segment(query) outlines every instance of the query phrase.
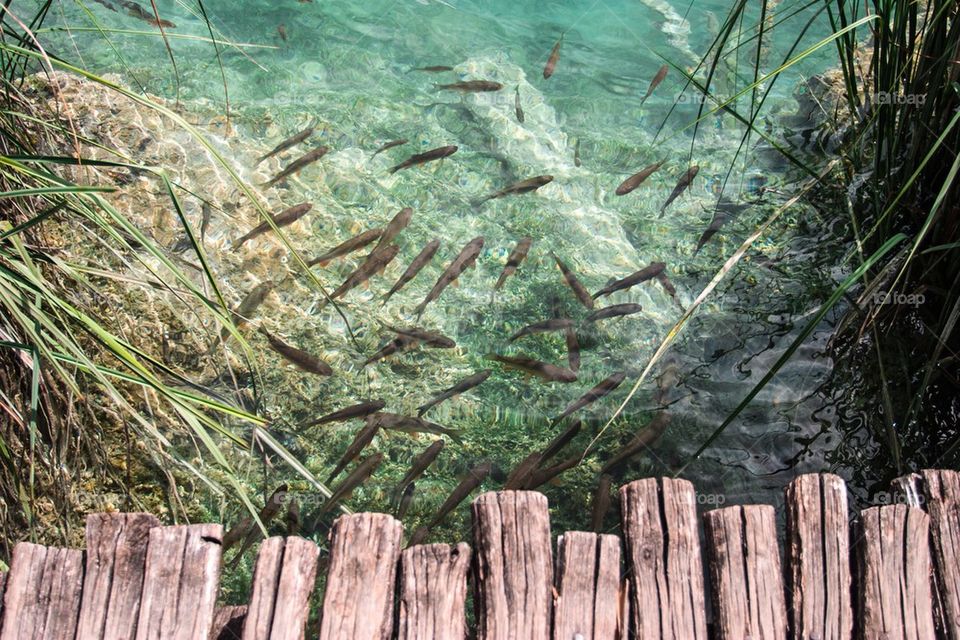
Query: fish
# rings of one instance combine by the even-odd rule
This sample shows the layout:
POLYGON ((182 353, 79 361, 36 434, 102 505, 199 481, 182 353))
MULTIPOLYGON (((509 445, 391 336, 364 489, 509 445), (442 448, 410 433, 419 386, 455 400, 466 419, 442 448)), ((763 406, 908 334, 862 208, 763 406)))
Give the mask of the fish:
POLYGON ((205 243, 205 238, 212 215, 212 210, 208 202, 203 202, 201 209, 201 215, 200 238, 201 244, 205 243))
POLYGON ((442 439, 438 439, 433 442, 423 451, 414 458, 408 471, 397 486, 393 493, 395 502, 408 485, 414 482, 433 462, 438 456, 445 446, 445 441, 442 439))
POLYGON ((371 364, 387 357, 399 351, 413 348, 418 343, 415 340, 403 337, 396 337, 371 356, 365 360, 362 366, 365 367, 371 364))
POLYGON ((365 282, 378 273, 382 272, 396 256, 400 248, 396 245, 391 245, 383 249, 378 255, 372 255, 352 273, 348 277, 335 291, 330 294, 330 299, 335 299, 343 295, 354 288, 365 282))
POLYGON ((427 526, 428 529, 432 529, 438 524, 479 486, 492 470, 492 463, 486 462, 478 465, 470 470, 467 475, 454 489, 438 510, 435 516, 427 526))
POLYGON ((421 270, 430 262, 436 253, 440 245, 440 240, 435 238, 429 242, 413 260, 408 267, 393 286, 384 297, 382 304, 386 304, 390 297, 401 289, 418 275, 421 270))
POLYGON ((404 416, 398 414, 385 412, 380 412, 371 415, 371 419, 375 418, 378 421, 382 428, 410 433, 432 433, 438 435, 446 435, 456 442, 462 444, 462 439, 458 431, 428 421, 418 417, 404 416))
POLYGON ((407 545, 408 548, 422 544, 426 541, 430 533, 430 529, 426 526, 420 526, 412 533, 407 545))
POLYGON ((160 19, 153 13, 147 11, 140 5, 130 0, 118 0, 118 3, 126 9, 129 15, 140 19, 151 24, 165 28, 175 28, 176 25, 168 20, 160 19))
POLYGON ((501 363, 508 367, 520 370, 529 375, 535 375, 546 381, 554 382, 569 383, 577 380, 577 374, 568 369, 526 357, 521 356, 517 357, 494 354, 489 354, 485 357, 501 363))
POLYGON ((531 473, 527 480, 525 489, 530 490, 534 490, 566 471, 577 466, 583 459, 583 455, 576 455, 548 468, 535 470, 531 473))
POLYGON ((387 328, 397 334, 401 337, 436 348, 452 348, 456 347, 455 341, 448 337, 436 332, 432 332, 418 327, 401 328, 382 323, 387 328))
POLYGON ((306 372, 321 376, 329 376, 333 374, 333 369, 325 362, 319 358, 307 352, 288 344, 261 327, 260 332, 264 334, 272 348, 283 357, 292 363, 300 369, 306 372))
POLYGON ((555 254, 550 252, 562 274, 564 281, 570 288, 579 301, 588 309, 593 309, 595 305, 594 301, 585 287, 579 281, 574 274, 565 263, 560 260, 555 254))
POLYGON ((255 522, 251 516, 246 516, 239 521, 225 533, 222 539, 221 546, 224 553, 247 536, 252 531, 255 526, 255 522))
POLYGON ((467 243, 457 256, 444 271, 424 300, 415 310, 417 317, 421 315, 429 303, 437 299, 448 285, 455 280, 468 268, 474 265, 484 243, 483 236, 477 236, 467 243))
POLYGON ((284 23, 277 26, 277 33, 283 42, 287 42, 287 35, 284 23))
POLYGON ((642 99, 640 104, 643 105, 648 97, 650 96, 657 87, 665 78, 670 67, 666 64, 660 67, 660 68, 653 78, 646 93, 642 99))
POLYGON ((384 228, 374 228, 363 232, 347 240, 326 252, 312 259, 307 262, 308 268, 318 264, 322 267, 334 259, 344 256, 361 249, 379 239, 384 232, 384 228))
POLYGON ((508 341, 512 342, 522 337, 539 333, 544 333, 565 330, 573 327, 573 323, 570 319, 556 318, 534 323, 528 325, 510 337, 508 341))
POLYGON ((580 156, 580 138, 577 138, 575 143, 574 152, 574 163, 576 167, 581 167, 582 164, 580 156))
POLYGON ((559 39, 554 46, 549 56, 543 71, 543 78, 548 79, 552 76, 556 68, 560 54, 561 45, 563 41, 563 35, 562 33, 559 39))
POLYGON ((299 534, 302 525, 299 504, 297 500, 290 497, 287 501, 288 505, 285 517, 285 521, 287 532, 287 536, 294 536, 299 534))
POLYGON ((549 183, 554 179, 552 175, 541 175, 518 182, 508 186, 481 199, 477 204, 481 204, 492 199, 496 199, 510 195, 521 194, 534 191, 549 183))
POLYGON ((699 166, 694 165, 680 178, 675 188, 662 207, 658 218, 662 218, 667 208, 692 182, 698 173, 699 171, 699 166))
POLYGON ((398 139, 396 140, 388 141, 380 147, 372 154, 371 158, 376 156, 381 153, 395 147, 404 145, 408 143, 408 139, 398 139))
POLYGON ((517 119, 519 123, 523 123, 525 119, 523 110, 520 102, 519 85, 516 87, 515 100, 515 112, 517 119))
POLYGON ((462 81, 454 83, 440 85, 436 85, 436 90, 452 90, 462 92, 489 92, 498 91, 502 89, 504 85, 497 82, 485 80, 472 80, 468 81, 462 81))
POLYGON ((271 157, 291 148, 304 141, 312 135, 315 129, 315 126, 309 126, 298 133, 282 141, 269 152, 258 159, 255 165, 256 166, 271 157))
POLYGON ((321 158, 329 152, 329 147, 325 146, 321 146, 311 150, 284 168, 274 177, 261 186, 270 187, 276 184, 321 158))
MULTIPOLYGON (((280 511, 285 501, 288 490, 288 485, 282 484, 275 490, 267 500, 264 506, 258 514, 259 521, 266 527, 280 511)), ((235 554, 230 565, 231 569, 237 566, 242 557, 249 548, 263 535, 260 527, 254 524, 247 532, 244 538, 241 546, 235 554)))
POLYGON ((601 468, 601 473, 607 473, 622 463, 630 459, 643 449, 648 447, 656 441, 665 431, 671 420, 671 415, 665 411, 661 411, 632 439, 618 450, 601 468))
POLYGON ((626 376, 626 372, 617 372, 608 377, 596 385, 575 401, 571 402, 558 417, 554 419, 555 423, 559 422, 575 412, 587 406, 609 394, 622 384, 626 376))
POLYGON ((558 453, 578 435, 582 427, 582 421, 578 419, 572 422, 568 427, 554 438, 540 454, 541 461, 546 461, 552 458, 558 453))
POLYGON ((385 401, 379 400, 366 401, 329 413, 303 426, 306 428, 317 426, 333 422, 343 421, 367 416, 383 409, 386 405, 385 401))
POLYGON ((484 369, 465 378, 459 381, 447 389, 432 398, 426 403, 418 407, 418 416, 422 416, 426 411, 448 399, 465 392, 481 384, 492 374, 492 370, 488 369, 484 369))
POLYGON ((665 360, 660 377, 657 382, 657 390, 654 397, 656 403, 662 407, 668 405, 670 392, 676 387, 679 381, 678 361, 672 353, 665 360))
POLYGON ((612 477, 608 474, 602 474, 599 479, 596 491, 594 492, 591 515, 591 530, 597 533, 602 531, 604 518, 610 507, 611 499, 612 477))
POLYGON ((580 348, 576 333, 573 327, 568 327, 565 331, 565 338, 568 354, 568 365, 570 369, 576 373, 579 371, 580 363, 580 348))
POLYGON ((394 173, 399 170, 426 163, 427 162, 445 158, 455 153, 459 148, 455 145, 450 145, 437 148, 421 153, 412 155, 407 159, 399 164, 389 169, 389 173, 394 173))
POLYGON ((523 490, 530 476, 536 469, 539 465, 541 461, 541 454, 534 452, 525 457, 511 472, 504 483, 503 490, 523 490))
POLYGON ((411 69, 411 71, 431 72, 432 73, 442 72, 453 71, 453 67, 442 65, 432 65, 434 66, 429 66, 411 69))
POLYGON ((396 512, 395 517, 400 520, 404 518, 412 502, 416 487, 414 482, 408 484, 401 497, 396 512))
POLYGON ((665 159, 648 166, 629 177, 620 184, 615 191, 616 195, 621 196, 628 194, 637 188, 651 175, 658 170, 667 161, 665 159))
POLYGON ((642 306, 635 303, 625 303, 621 304, 617 304, 602 308, 588 315, 584 320, 585 323, 592 323, 600 320, 631 315, 642 311, 642 306))
POLYGON ((728 222, 744 209, 753 204, 739 205, 724 199, 721 199, 714 211, 712 220, 699 239, 694 254, 695 256, 707 242, 728 222))
MULTIPOLYGON (((301 203, 285 209, 271 218, 276 227, 281 228, 291 224, 303 216, 311 210, 313 205, 309 203, 301 203)), ((235 242, 233 246, 233 250, 239 249, 245 242, 262 234, 273 228, 268 222, 264 221, 235 242)))
POLYGON ((494 288, 496 290, 500 289, 508 277, 516 271, 527 255, 532 243, 532 238, 528 237, 523 237, 518 242, 516 246, 508 257, 507 262, 494 288))
POLYGON ((322 516, 335 506, 338 502, 347 497, 377 469, 384 459, 384 453, 377 452, 369 456, 359 463, 354 469, 333 491, 331 495, 321 506, 311 526, 311 531, 316 531, 322 516))
POLYGON ((378 244, 368 256, 368 260, 389 245, 399 234, 402 230, 408 226, 413 214, 412 208, 406 207, 397 213, 386 226, 383 233, 380 238, 378 244))
POLYGON ((332 482, 336 476, 352 462, 372 441, 381 426, 379 421, 375 417, 376 413, 367 416, 366 425, 358 431, 352 441, 343 454, 328 478, 327 483, 332 482))
POLYGON ((664 272, 661 272, 656 278, 660 284, 667 293, 677 304, 681 311, 685 311, 685 310, 677 295, 677 290, 664 272))
POLYGON ((602 289, 593 295, 594 299, 602 296, 606 296, 621 290, 625 290, 654 278, 665 270, 666 264, 662 262, 653 262, 648 266, 629 275, 621 279, 614 280, 602 289))
POLYGON ((118 10, 114 4, 108 0, 94 0, 94 1, 112 11, 117 12, 118 10))
MULTIPOLYGON (((256 310, 275 286, 272 281, 267 280, 259 284, 251 290, 231 313, 234 323, 238 329, 246 325, 246 324, 256 310)), ((229 328, 224 327, 221 332, 221 338, 224 339, 230 334, 229 328)))

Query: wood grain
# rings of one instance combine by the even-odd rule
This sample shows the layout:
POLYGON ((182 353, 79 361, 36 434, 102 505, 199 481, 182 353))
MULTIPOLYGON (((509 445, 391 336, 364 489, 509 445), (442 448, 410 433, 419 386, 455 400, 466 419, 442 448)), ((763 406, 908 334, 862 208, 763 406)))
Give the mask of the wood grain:
POLYGON ((960 474, 954 471, 944 470, 924 470, 923 475, 924 495, 930 520, 932 547, 941 624, 945 636, 951 640, 960 640, 960 474))
POLYGON ((230 606, 221 606, 216 608, 212 625, 210 636, 210 640, 241 640, 242 636, 247 609, 247 605, 234 605, 230 606))
POLYGON ((22 541, 14 547, 10 569, 5 589, 3 623, 0 640, 74 640, 76 633, 83 587, 83 554, 81 550, 47 547, 22 541))
POLYGON ((309 607, 309 601, 315 585, 319 552, 319 547, 312 542, 298 537, 283 538, 278 536, 269 538, 262 543, 256 562, 252 584, 250 603, 246 613, 242 640, 300 640, 304 639, 309 607))
POLYGON ((556 593, 553 634, 554 640, 568 640, 580 636, 594 640, 614 640, 627 636, 620 627, 620 539, 616 536, 582 532, 568 532, 558 538, 556 593))
POLYGON ((466 614, 467 575, 471 559, 470 547, 465 542, 454 546, 442 544, 416 545, 403 551, 401 563, 401 586, 399 604, 398 640, 460 640, 467 637, 466 614))

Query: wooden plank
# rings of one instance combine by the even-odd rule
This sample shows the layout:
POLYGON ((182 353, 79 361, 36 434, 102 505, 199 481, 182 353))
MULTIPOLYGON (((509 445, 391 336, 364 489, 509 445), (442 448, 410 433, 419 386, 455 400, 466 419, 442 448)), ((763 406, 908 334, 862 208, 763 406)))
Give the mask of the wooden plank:
POLYGON ((923 475, 924 494, 930 520, 933 560, 938 598, 940 618, 945 636, 951 640, 960 640, 960 474, 954 471, 942 470, 924 470, 923 475))
POLYGON ((548 507, 546 496, 530 491, 503 491, 483 493, 472 503, 476 556, 476 597, 479 640, 493 640, 522 638, 526 640, 549 640, 551 627, 553 568, 548 507))
POLYGON ((639 640, 707 640, 703 570, 696 513, 696 498, 693 485, 685 480, 651 478, 631 482, 620 489, 621 509, 627 554, 627 568, 630 579, 630 601, 634 633, 639 640))
POLYGON ((331 533, 329 569, 324 600, 319 640, 390 639, 393 631, 393 600, 403 529, 402 524, 388 514, 362 513, 342 516, 335 521, 331 533))
POLYGON ((309 611, 309 600, 315 586, 319 547, 310 541, 295 537, 286 538, 278 536, 269 538, 262 543, 255 566, 250 603, 245 618, 242 640, 303 640, 309 611))
POLYGON ((461 640, 467 637, 466 612, 467 573, 470 565, 471 554, 469 544, 460 543, 455 546, 444 544, 416 545, 403 551, 401 563, 401 587, 399 605, 398 640, 461 640))
POLYGON ((848 640, 853 637, 852 588, 850 567, 848 510, 845 484, 841 477, 831 474, 807 474, 795 478, 786 489, 787 546, 791 600, 791 626, 794 638, 819 638, 823 640, 848 640))
POLYGON ((0 640, 74 640, 79 616, 83 582, 83 551, 76 549, 55 548, 22 542, 14 547, 10 569, 5 590, 3 623, 0 640))
POLYGON ((234 605, 230 606, 221 606, 216 608, 210 635, 210 640, 241 640, 247 611, 247 605, 234 605))
POLYGON ((222 526, 218 524, 177 525, 150 529, 142 594, 136 634, 136 640, 205 640, 209 637, 212 625, 219 580, 221 556, 222 526))
POLYGON ((142 513, 101 513, 88 515, 86 522, 86 571, 77 636, 86 640, 128 640, 135 635, 145 568, 146 555, 150 529, 161 524, 153 515, 142 513))
POLYGON ((7 580, 8 572, 0 572, 0 628, 2 628, 3 610, 3 605, 5 588, 7 580))
POLYGON ((920 509, 901 504, 865 509, 861 515, 862 536, 860 548, 860 608, 864 638, 890 640, 932 640, 935 636, 930 585, 931 565, 928 536, 929 530, 929 517, 920 509))
POLYGON ((776 529, 775 513, 773 507, 766 505, 749 505, 718 509, 705 514, 706 532, 710 554, 710 569, 715 619, 715 632, 717 640, 785 640, 787 633, 787 618, 776 529))
POLYGON ((616 640, 621 637, 626 638, 626 630, 620 628, 620 539, 616 536, 582 532, 568 532, 558 538, 556 592, 554 610, 553 640, 568 640, 579 637, 595 640, 616 640))

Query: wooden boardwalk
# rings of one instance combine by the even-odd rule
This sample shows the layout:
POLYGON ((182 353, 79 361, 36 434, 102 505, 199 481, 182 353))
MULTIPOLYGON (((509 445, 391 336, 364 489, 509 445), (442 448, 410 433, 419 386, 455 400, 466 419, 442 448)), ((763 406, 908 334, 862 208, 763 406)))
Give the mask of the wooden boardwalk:
MULTIPOLYGON (((545 496, 529 491, 490 492, 473 501, 473 549, 465 543, 418 545, 403 549, 403 526, 390 515, 367 513, 339 517, 331 531, 320 622, 309 636, 323 640, 433 639, 528 640, 707 640, 847 640, 960 639, 960 475, 951 471, 927 471, 900 481, 904 499, 864 510, 851 524, 844 481, 831 474, 798 476, 787 489, 785 549, 779 548, 775 510, 767 505, 730 506, 705 512, 701 539, 695 489, 687 480, 641 479, 620 488, 623 540, 614 535, 567 531, 553 541, 545 496), (472 589, 476 629, 467 626, 466 606, 472 589)), ((162 526, 149 514, 94 514, 87 519, 85 551, 20 543, 15 547, 9 574, 0 574, 0 640, 298 640, 306 637, 310 602, 318 579, 319 547, 299 537, 271 537, 261 544, 247 606, 217 606, 223 532, 220 525, 162 526)))

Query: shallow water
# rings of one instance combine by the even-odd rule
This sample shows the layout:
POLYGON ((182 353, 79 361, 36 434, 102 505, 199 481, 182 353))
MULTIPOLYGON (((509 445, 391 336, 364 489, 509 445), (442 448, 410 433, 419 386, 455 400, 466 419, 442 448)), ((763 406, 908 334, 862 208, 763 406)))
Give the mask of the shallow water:
MULTIPOLYGON (((383 397, 395 413, 410 412, 432 395, 482 367, 496 371, 484 385, 431 411, 426 417, 463 432, 463 445, 451 442, 419 487, 411 521, 423 521, 470 466, 490 459, 499 472, 483 486, 496 489, 512 466, 555 435, 548 422, 568 403, 614 371, 627 371, 627 383, 582 413, 589 424, 565 456, 584 449, 624 398, 666 334, 742 240, 786 199, 781 195, 802 176, 755 136, 738 156, 743 129, 731 116, 708 116, 693 135, 698 106, 675 68, 644 105, 641 99, 663 59, 692 71, 724 20, 727 3, 671 0, 556 2, 393 0, 362 2, 205 2, 204 7, 224 39, 267 46, 221 48, 234 130, 230 137, 209 116, 225 109, 217 57, 209 43, 172 38, 180 89, 160 38, 111 30, 155 31, 152 26, 93 2, 87 8, 124 58, 121 62, 79 7, 64 3, 48 25, 72 30, 50 34, 63 57, 81 60, 90 71, 118 73, 127 84, 173 100, 178 92, 185 109, 207 119, 209 134, 248 182, 262 183, 310 145, 329 144, 331 153, 287 183, 262 192, 271 209, 310 200, 315 209, 287 233, 302 256, 316 255, 362 230, 384 224, 403 206, 415 208, 413 222, 399 237, 400 257, 371 287, 346 294, 342 305, 362 352, 351 343, 341 318, 306 284, 278 293, 270 330, 327 358, 339 374, 329 381, 307 380, 264 351, 262 409, 309 468, 324 478, 360 423, 307 431, 296 425, 364 397, 383 397), (603 300, 641 303, 643 313, 579 329, 583 364, 575 384, 545 384, 489 363, 487 353, 524 354, 562 365, 567 357, 562 334, 537 335, 508 344, 506 338, 526 324, 559 315, 581 322, 586 313, 559 278, 549 251, 563 257, 591 292, 654 261, 664 261, 678 300, 652 281, 603 300), (360 365, 387 336, 377 321, 412 325, 412 311, 459 249, 475 235, 486 239, 478 264, 428 308, 418 323, 456 339, 456 351, 417 350, 365 368, 360 365), (760 183, 774 190, 727 224, 697 255, 694 250, 720 193, 735 203, 756 200, 760 183), (443 243, 431 265, 384 306, 379 301, 412 258, 434 236, 443 243), (549 173, 555 181, 535 192, 474 205, 477 199, 516 180, 549 173), (314 121, 319 130, 306 145, 254 168, 255 157, 314 121), (496 296, 492 289, 510 251, 522 235, 534 238, 529 257, 496 296), (390 174, 386 170, 411 154, 447 144, 460 146, 448 160, 390 174), (500 92, 466 95, 434 90, 434 83, 486 78, 506 85, 500 92), (612 193, 624 177, 661 158, 666 165, 635 192, 620 198, 612 193), (693 186, 658 219, 658 211, 678 179, 692 163, 701 167, 693 186), (540 73, 560 33, 565 34, 556 73, 547 81, 540 73), (371 158, 380 144, 399 137, 411 142, 371 158), (425 65, 451 65, 455 71, 435 74, 410 70, 425 65), (514 113, 517 88, 525 114, 521 124, 514 113), (573 161, 578 140, 581 167, 573 161)), ((666 392, 673 420, 663 438, 617 473, 618 481, 679 470, 780 355, 843 273, 833 265, 840 242, 808 205, 795 205, 772 226, 703 305, 671 351, 681 382, 666 392)), ((829 467, 833 403, 818 392, 832 366, 823 354, 829 326, 823 327, 716 443, 682 472, 702 491, 704 506, 752 501, 779 502, 782 487, 797 473, 829 467)), ((585 528, 590 492, 601 464, 654 415, 657 382, 650 378, 615 423, 596 440, 584 462, 546 489, 562 526, 585 528)), ((209 190, 238 205, 230 222, 216 220, 211 231, 214 259, 238 296, 264 277, 264 263, 292 264, 276 242, 262 238, 230 253, 230 242, 257 223, 255 212, 220 183, 209 190)), ((796 87, 809 75, 826 69, 826 52, 804 60, 776 80, 758 121, 779 140, 782 121, 797 112, 796 87)), ((354 495, 353 507, 383 506, 386 492, 426 441, 391 434, 374 442, 389 460, 368 487, 354 495)), ((764 73, 777 67, 812 12, 783 1, 773 20, 785 20, 761 53, 764 73)), ((744 21, 743 45, 723 56, 744 66, 718 80, 720 93, 732 95, 750 82, 754 17, 744 21)), ((206 26, 185 5, 158 1, 161 16, 177 24, 170 34, 207 36, 206 26)), ((354 258, 315 270, 326 286, 335 287, 359 262, 354 258)), ((797 51, 828 35, 828 26, 817 18, 797 51)), ((186 154, 184 174, 210 159, 186 154)))

